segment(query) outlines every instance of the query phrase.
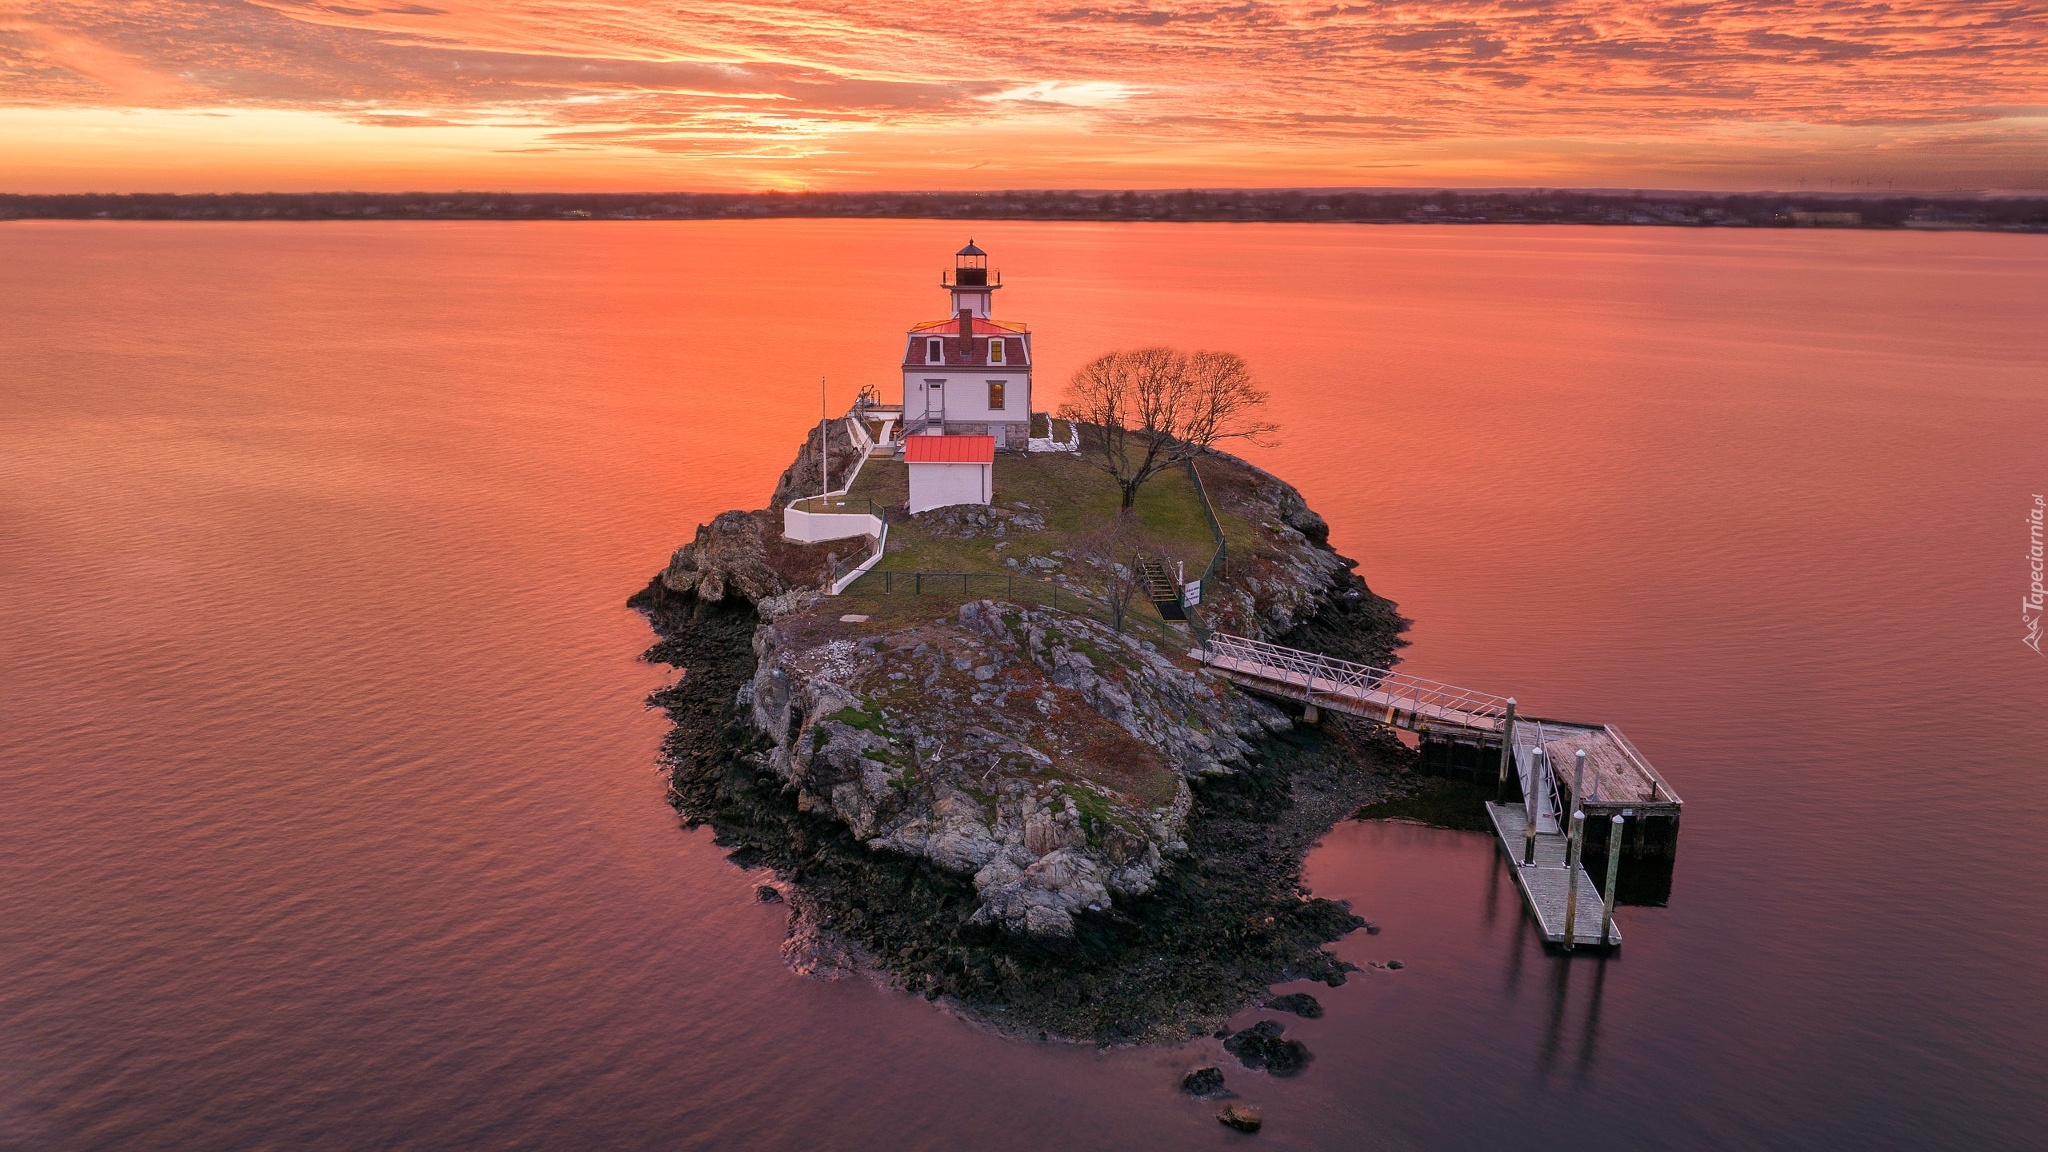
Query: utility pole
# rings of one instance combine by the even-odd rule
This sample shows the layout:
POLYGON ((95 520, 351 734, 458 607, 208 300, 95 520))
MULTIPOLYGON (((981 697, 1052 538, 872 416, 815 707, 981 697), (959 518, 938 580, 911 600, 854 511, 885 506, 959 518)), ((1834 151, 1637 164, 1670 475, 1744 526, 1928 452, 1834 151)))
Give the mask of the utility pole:
POLYGON ((821 490, 821 505, 829 490, 828 413, 826 394, 826 378, 821 375, 821 415, 820 438, 821 490))

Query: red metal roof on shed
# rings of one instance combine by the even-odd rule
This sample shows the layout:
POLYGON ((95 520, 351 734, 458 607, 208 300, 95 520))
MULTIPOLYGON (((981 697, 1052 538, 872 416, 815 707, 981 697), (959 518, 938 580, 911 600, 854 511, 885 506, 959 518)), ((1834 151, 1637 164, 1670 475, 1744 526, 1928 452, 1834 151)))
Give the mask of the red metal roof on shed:
POLYGON ((987 435, 912 435, 905 439, 905 463, 964 463, 993 464, 994 437, 987 435))

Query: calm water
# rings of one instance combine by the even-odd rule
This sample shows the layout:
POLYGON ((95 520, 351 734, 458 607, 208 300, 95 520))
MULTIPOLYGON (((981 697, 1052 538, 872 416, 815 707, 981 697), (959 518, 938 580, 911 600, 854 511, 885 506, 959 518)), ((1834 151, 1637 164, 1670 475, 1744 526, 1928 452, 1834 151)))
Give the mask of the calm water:
POLYGON ((2028 501, 2048 484, 2048 244, 2036 237, 1544 229, 761 222, 725 224, 5 225, 0 241, 0 1146, 12 1148, 1186 1148, 1237 1142, 1172 1084, 1214 1045, 1109 1052, 1005 1042, 867 983, 798 980, 778 960, 783 911, 749 903, 752 881, 663 805, 644 625, 621 602, 703 518, 763 502, 830 378, 834 407, 887 374, 906 324, 944 311, 935 273, 970 230, 1006 272, 999 314, 1034 324, 1047 382, 1109 347, 1158 341, 1241 351, 1272 387, 1286 442, 1257 459, 1297 481, 1375 585, 1415 618, 1412 670, 1520 697, 1525 709, 1621 723, 1689 802, 1670 907, 1628 911, 1626 953, 1606 963, 1543 956, 1484 837, 1399 826, 1345 825, 1309 861, 1310 884, 1386 927, 1337 946, 1350 959, 1405 961, 1325 993, 1328 1016, 1292 1026, 1318 1056, 1298 1080, 1229 1075, 1269 1115, 1262 1148, 2024 1146, 2040 1140, 2048 1056, 2048 866, 2048 662, 2020 644, 2028 501))

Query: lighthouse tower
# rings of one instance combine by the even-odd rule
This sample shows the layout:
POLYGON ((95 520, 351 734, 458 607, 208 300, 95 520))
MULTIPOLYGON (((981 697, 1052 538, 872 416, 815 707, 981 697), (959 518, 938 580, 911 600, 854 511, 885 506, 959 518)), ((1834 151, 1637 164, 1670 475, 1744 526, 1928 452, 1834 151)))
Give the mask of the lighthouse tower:
POLYGON ((903 363, 903 416, 906 433, 994 436, 997 447, 1023 448, 1031 430, 1031 337, 1026 325, 996 321, 992 316, 992 297, 1002 286, 999 272, 990 269, 987 253, 971 242, 955 254, 954 266, 943 275, 940 286, 950 293, 950 316, 916 325, 909 329, 903 363))
POLYGON ((970 311, 975 318, 987 319, 991 316, 992 294, 1000 288, 1000 276, 991 277, 986 254, 970 240, 968 245, 956 253, 955 266, 950 274, 942 275, 942 286, 948 289, 952 296, 951 314, 956 315, 963 309, 970 311))

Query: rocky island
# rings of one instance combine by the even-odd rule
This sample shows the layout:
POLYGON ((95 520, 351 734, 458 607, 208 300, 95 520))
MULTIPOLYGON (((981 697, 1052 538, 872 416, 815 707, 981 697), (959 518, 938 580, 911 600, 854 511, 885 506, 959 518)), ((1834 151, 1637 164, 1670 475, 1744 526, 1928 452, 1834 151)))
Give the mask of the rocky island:
MULTIPOLYGON (((787 958, 800 973, 868 973, 1016 1035, 1119 1044, 1211 1033, 1279 981, 1344 982, 1348 967, 1321 947, 1366 924, 1349 908, 1304 891, 1299 872, 1305 853, 1334 822, 1404 789, 1414 755, 1382 728, 1333 714, 1308 722, 1297 709, 1242 691, 1186 655, 1198 627, 1270 639, 1387 667, 1408 623, 1329 547, 1327 526, 1288 483, 1221 451, 1156 476, 1120 519, 1117 486, 1074 452, 993 453, 991 500, 909 513, 905 463, 873 448, 859 412, 811 437, 763 510, 725 512, 708 523, 634 599, 660 636, 645 657, 683 669, 678 683, 653 697, 674 722, 664 748, 671 800, 688 824, 711 826, 738 866, 762 870, 761 896, 790 905, 787 958), (799 492, 819 491, 821 454, 834 475, 858 474, 834 508, 866 508, 889 526, 875 565, 828 595, 863 541, 796 544, 782 530, 799 492), (1170 622, 1144 597, 1138 567, 1207 573, 1194 619, 1170 622)), ((1272 1032, 1242 1040, 1282 1075, 1306 1057, 1272 1032)))

